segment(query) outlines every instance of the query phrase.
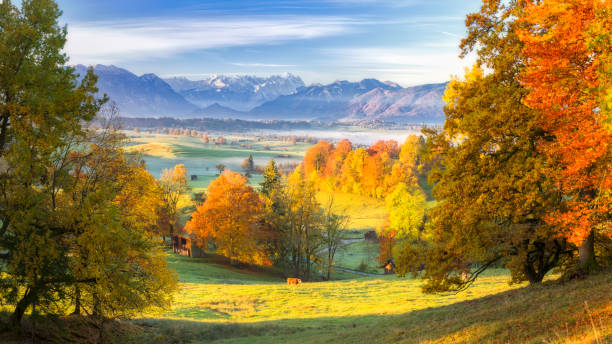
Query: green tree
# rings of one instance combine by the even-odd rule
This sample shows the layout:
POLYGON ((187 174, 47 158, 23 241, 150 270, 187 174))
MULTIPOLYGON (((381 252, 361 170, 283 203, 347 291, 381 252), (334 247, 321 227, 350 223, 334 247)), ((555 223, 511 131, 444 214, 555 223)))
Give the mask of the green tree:
POLYGON ((244 173, 250 174, 255 171, 255 166, 252 154, 248 154, 250 155, 242 162, 242 169, 246 172, 244 173))

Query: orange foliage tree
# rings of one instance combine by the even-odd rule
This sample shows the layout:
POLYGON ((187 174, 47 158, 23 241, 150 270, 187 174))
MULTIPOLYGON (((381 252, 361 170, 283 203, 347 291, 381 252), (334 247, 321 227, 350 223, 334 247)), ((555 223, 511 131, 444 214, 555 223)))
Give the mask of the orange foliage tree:
POLYGON ((383 198, 392 191, 397 184, 404 183, 411 185, 417 185, 416 175, 418 171, 420 150, 423 145, 422 139, 411 135, 401 147, 395 140, 380 140, 368 148, 360 148, 354 149, 350 141, 346 139, 340 141, 334 146, 325 141, 320 141, 306 152, 303 164, 305 175, 318 186, 330 186, 336 190, 379 198, 383 198))
POLYGON ((185 227, 198 243, 205 247, 211 242, 217 247, 217 252, 229 258, 232 264, 236 261, 261 265, 271 265, 261 244, 262 233, 258 225, 262 215, 263 203, 256 191, 248 185, 245 177, 238 173, 227 170, 209 185, 206 201, 198 207, 185 227))
POLYGON ((594 246, 595 232, 612 233, 610 224, 612 209, 611 189, 612 183, 612 132, 604 126, 610 119, 608 108, 603 104, 610 89, 610 43, 612 0, 546 0, 527 4, 523 19, 526 29, 519 35, 524 43, 523 51, 527 66, 521 80, 531 90, 526 99, 527 105, 541 112, 541 125, 550 138, 542 143, 542 150, 561 171, 557 179, 557 184, 565 196, 565 206, 551 215, 548 220, 559 227, 565 237, 580 246, 580 266, 585 270, 595 265, 594 246), (600 37, 607 37, 607 44, 601 44, 600 37))
POLYGON ((321 140, 307 151, 304 158, 304 172, 307 177, 313 177, 313 173, 315 178, 321 176, 324 171, 326 167, 327 162, 333 150, 333 146, 325 140, 321 140))

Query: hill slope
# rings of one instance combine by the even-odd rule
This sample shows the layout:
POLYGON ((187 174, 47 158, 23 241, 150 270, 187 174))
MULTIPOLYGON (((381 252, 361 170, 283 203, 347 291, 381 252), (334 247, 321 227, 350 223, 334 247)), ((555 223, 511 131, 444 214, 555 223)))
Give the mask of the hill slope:
POLYGON ((147 336, 153 344, 171 340, 178 343, 333 343, 562 343, 612 343, 612 274, 608 272, 585 280, 573 281, 564 284, 553 281, 534 287, 525 287, 499 292, 503 288, 496 279, 478 282, 473 288, 459 295, 436 296, 418 295, 415 284, 375 280, 368 279, 340 282, 309 283, 283 292, 288 287, 275 285, 241 286, 225 286, 219 295, 201 294, 203 304, 211 304, 223 313, 202 313, 204 321, 195 320, 141 320, 134 322, 151 330, 147 336), (271 318, 269 304, 273 302, 277 316, 271 318), (395 314, 397 309, 408 309, 412 306, 414 310, 395 314), (220 316, 230 322, 220 322, 213 320, 220 316), (258 295, 268 295, 259 302, 255 301, 258 295), (255 311, 261 316, 250 317, 255 311))

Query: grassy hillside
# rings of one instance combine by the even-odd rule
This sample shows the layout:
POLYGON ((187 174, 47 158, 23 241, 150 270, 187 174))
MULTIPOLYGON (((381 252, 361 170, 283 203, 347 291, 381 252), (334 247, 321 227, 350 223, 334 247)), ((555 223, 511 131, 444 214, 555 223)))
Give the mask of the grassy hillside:
POLYGON ((154 314, 131 322, 148 330, 139 339, 154 343, 207 343, 213 341, 220 343, 327 343, 338 342, 363 343, 436 343, 529 342, 580 343, 593 341, 598 337, 603 344, 612 340, 612 274, 608 272, 584 280, 565 282, 549 281, 537 287, 507 285, 508 277, 503 270, 495 270, 480 279, 472 288, 459 294, 431 295, 420 293, 420 280, 402 279, 395 276, 371 277, 329 282, 305 283, 297 287, 274 281, 275 278, 256 273, 230 270, 194 260, 183 266, 183 258, 170 258, 171 266, 181 266, 178 272, 182 283, 173 308, 161 314, 154 314))
MULTIPOLYGON (((125 323, 119 328, 111 323, 112 333, 122 335, 118 343, 338 343, 612 343, 612 272, 608 271, 584 280, 561 282, 550 280, 539 286, 507 285, 508 277, 503 270, 493 270, 468 290, 458 294, 430 295, 420 293, 420 280, 402 279, 395 276, 371 277, 288 286, 274 273, 229 268, 215 258, 193 259, 169 255, 170 267, 178 271, 180 287, 171 309, 158 313, 150 313, 125 323)), ((64 320, 63 325, 39 328, 39 339, 50 339, 48 333, 54 333, 52 342, 87 342, 88 338, 98 338, 97 331, 88 327, 82 328, 83 321, 69 317, 64 320)), ((22 343, 17 336, 11 343, 22 343)))
POLYGON ((337 192, 332 195, 330 192, 320 191, 317 196, 317 200, 325 207, 333 198, 333 204, 332 208, 335 213, 345 215, 350 217, 349 229, 359 230, 364 232, 368 230, 374 230, 379 226, 383 224, 387 216, 387 213, 384 202, 380 200, 358 195, 337 192))

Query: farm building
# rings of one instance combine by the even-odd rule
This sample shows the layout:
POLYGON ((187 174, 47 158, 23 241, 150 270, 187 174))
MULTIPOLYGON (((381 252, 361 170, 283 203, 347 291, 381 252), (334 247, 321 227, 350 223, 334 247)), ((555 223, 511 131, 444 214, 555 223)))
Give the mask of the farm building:
POLYGON ((189 236, 185 235, 178 234, 173 236, 173 241, 172 239, 173 247, 173 251, 179 254, 191 257, 205 257, 204 251, 193 242, 189 236))
POLYGON ((377 242, 379 241, 378 238, 376 231, 369 231, 364 234, 364 239, 371 242, 377 242))

